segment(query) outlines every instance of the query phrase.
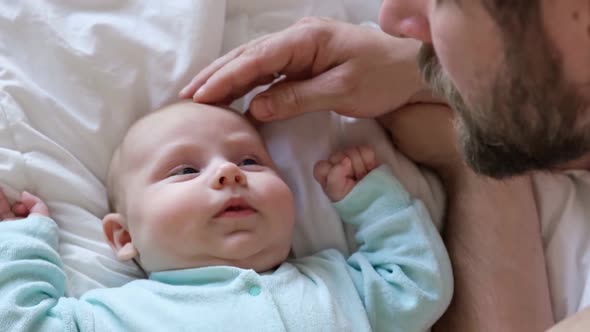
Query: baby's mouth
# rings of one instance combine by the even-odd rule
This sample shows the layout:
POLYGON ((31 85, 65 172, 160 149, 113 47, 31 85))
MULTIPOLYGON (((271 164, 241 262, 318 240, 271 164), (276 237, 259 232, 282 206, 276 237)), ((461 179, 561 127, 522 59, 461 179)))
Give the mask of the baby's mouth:
POLYGON ((232 198, 226 202, 219 212, 215 216, 215 218, 237 218, 249 216, 258 212, 248 204, 244 199, 240 198, 232 198))

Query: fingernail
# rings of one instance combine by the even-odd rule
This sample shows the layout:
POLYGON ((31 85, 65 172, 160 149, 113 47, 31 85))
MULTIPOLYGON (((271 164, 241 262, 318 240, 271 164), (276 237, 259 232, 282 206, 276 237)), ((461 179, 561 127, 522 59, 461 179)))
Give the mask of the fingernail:
POLYGON ((185 95, 188 89, 188 86, 184 87, 178 94, 180 96, 184 95, 184 93, 185 95))
POLYGON ((255 97, 250 106, 250 110, 255 117, 260 120, 264 120, 272 118, 274 114, 273 113, 272 103, 270 97, 267 95, 259 95, 255 97))

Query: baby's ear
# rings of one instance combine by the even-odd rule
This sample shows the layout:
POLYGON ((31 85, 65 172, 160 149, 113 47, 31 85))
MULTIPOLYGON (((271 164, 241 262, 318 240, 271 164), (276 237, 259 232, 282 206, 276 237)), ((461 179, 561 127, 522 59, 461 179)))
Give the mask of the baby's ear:
POLYGON ((132 242, 131 236, 126 227, 124 215, 117 213, 108 213, 103 219, 103 233, 105 234, 107 241, 117 257, 121 261, 125 261, 130 260, 138 256, 138 252, 132 242))

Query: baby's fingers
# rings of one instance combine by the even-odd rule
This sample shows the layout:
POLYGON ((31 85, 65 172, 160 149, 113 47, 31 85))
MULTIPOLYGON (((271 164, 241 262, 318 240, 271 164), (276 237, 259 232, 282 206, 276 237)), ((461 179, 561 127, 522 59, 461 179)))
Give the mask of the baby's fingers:
POLYGON ((314 169, 314 177, 319 184, 325 189, 327 184, 327 178, 329 173, 332 166, 330 162, 323 160, 320 161, 315 164, 314 169))
POLYGON ((356 181, 352 178, 353 174, 352 164, 350 158, 344 158, 340 163, 333 166, 328 174, 326 184, 325 191, 328 197, 334 202, 339 201, 345 197, 356 183, 356 181))
POLYGON ((14 214, 12 211, 10 204, 3 191, 0 188, 0 218, 1 220, 12 219, 16 216, 14 214))
POLYGON ((34 213, 38 214, 49 217, 49 212, 48 208, 44 202, 38 197, 26 191, 21 194, 21 202, 29 213, 34 213))
POLYGON ((351 160, 353 172, 353 176, 357 181, 362 179, 367 173, 366 167, 361 155, 360 149, 358 147, 354 147, 348 149, 344 151, 345 155, 351 160))
POLYGON ((12 212, 14 213, 15 217, 19 218, 23 218, 27 216, 29 212, 25 205, 19 202, 18 202, 14 204, 12 208, 12 212))
POLYGON ((368 172, 372 171, 373 169, 377 167, 376 155, 373 149, 367 146, 358 146, 359 153, 360 151, 360 156, 362 160, 367 171, 368 172))
POLYGON ((345 180, 349 179, 352 174, 352 166, 350 158, 344 158, 341 162, 333 166, 330 170, 327 177, 327 188, 339 188, 345 181, 345 180))

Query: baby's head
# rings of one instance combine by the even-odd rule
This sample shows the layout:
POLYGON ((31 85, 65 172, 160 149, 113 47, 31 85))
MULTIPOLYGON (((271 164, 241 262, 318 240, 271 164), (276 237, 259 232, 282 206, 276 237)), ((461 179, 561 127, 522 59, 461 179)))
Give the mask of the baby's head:
POLYGON ((147 272, 219 265, 228 265, 252 269, 260 272, 268 270, 284 261, 290 251, 292 231, 295 217, 292 192, 280 177, 260 135, 245 118, 233 111, 213 106, 185 102, 171 105, 148 115, 136 122, 130 129, 112 159, 107 183, 112 210, 103 220, 103 230, 118 259, 125 260, 136 258, 147 272))

